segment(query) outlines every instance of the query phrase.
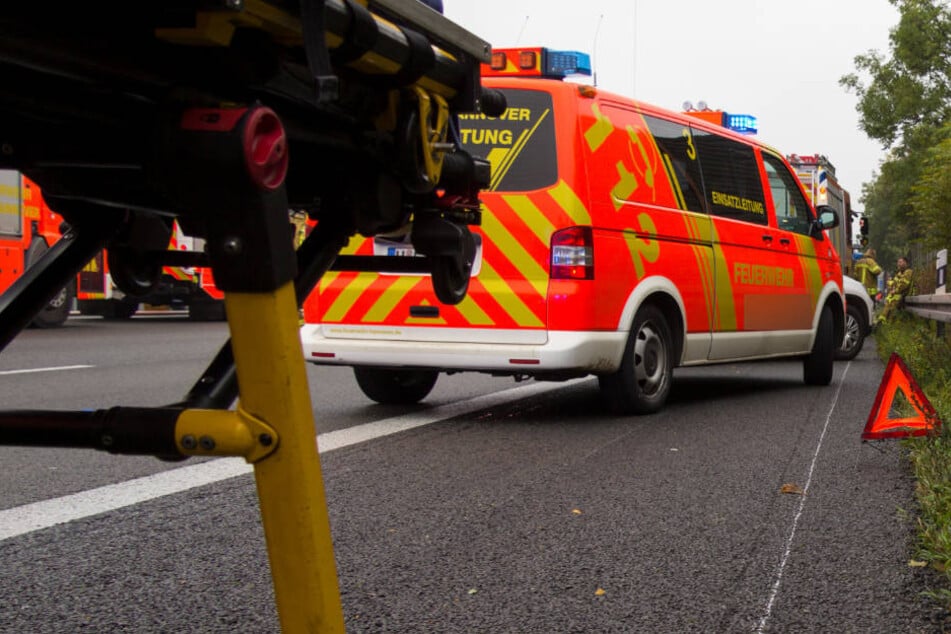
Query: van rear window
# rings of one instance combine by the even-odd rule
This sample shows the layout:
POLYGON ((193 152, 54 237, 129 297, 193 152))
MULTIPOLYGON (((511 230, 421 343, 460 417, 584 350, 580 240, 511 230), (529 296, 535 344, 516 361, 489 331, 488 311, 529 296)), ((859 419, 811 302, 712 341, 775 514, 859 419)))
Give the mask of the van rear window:
POLYGON ((546 92, 527 90, 503 90, 507 100, 507 109, 499 118, 489 118, 481 114, 461 114, 459 118, 461 143, 464 149, 472 155, 487 159, 492 165, 490 191, 525 191, 539 189, 553 185, 558 181, 554 118, 551 95, 546 92))

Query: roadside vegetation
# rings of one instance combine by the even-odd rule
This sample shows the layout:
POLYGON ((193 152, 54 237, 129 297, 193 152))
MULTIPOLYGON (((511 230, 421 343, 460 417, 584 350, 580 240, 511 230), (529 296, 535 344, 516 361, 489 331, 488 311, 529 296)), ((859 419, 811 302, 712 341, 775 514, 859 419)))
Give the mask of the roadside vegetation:
POLYGON ((892 352, 897 353, 905 363, 943 423, 939 431, 930 436, 901 441, 909 457, 916 482, 915 494, 918 504, 917 528, 918 542, 913 561, 918 561, 930 566, 939 573, 940 585, 929 592, 930 596, 940 602, 945 609, 951 609, 951 336, 938 334, 937 323, 918 318, 907 312, 899 312, 895 318, 877 328, 875 334, 879 355, 885 363, 892 352))
MULTIPOLYGON (((841 87, 856 95, 861 130, 880 143, 885 155, 872 181, 863 184, 860 200, 870 228, 869 246, 876 249, 881 266, 892 267, 898 256, 910 256, 916 273, 917 295, 934 292, 934 251, 951 247, 951 223, 947 222, 951 205, 951 5, 946 0, 888 0, 899 12, 898 23, 890 30, 888 52, 869 51, 854 58, 854 71, 840 78, 841 87)), ((901 441, 910 458, 916 480, 918 548, 915 558, 938 571, 942 583, 930 593, 951 611, 951 388, 951 338, 938 335, 936 323, 902 312, 876 330, 875 337, 883 362, 894 351, 900 355, 944 423, 940 432, 930 437, 901 441)))

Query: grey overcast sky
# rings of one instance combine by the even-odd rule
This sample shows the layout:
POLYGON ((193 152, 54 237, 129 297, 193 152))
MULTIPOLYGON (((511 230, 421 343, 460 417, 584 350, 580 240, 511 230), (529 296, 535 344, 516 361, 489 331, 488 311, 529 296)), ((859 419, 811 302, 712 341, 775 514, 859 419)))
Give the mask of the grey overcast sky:
POLYGON ((864 210, 859 201, 863 183, 870 181, 885 153, 879 144, 868 139, 858 126, 857 97, 838 86, 839 77, 854 70, 854 56, 873 49, 888 54, 889 31, 900 19, 897 10, 885 0, 695 0, 443 0, 445 15, 496 47, 539 46, 590 53, 599 88, 677 111, 685 101, 704 101, 714 109, 757 116, 760 139, 784 154, 824 154, 834 164, 839 182, 852 194, 853 208, 864 210))

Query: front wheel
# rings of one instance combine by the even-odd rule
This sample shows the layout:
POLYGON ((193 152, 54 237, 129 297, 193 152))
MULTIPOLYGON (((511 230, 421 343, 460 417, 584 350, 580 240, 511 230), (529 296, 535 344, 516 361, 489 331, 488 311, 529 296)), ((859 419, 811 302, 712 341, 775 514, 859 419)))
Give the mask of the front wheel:
POLYGON ((834 321, 830 306, 826 306, 822 310, 812 350, 803 362, 803 372, 804 382, 808 385, 829 385, 832 379, 836 344, 834 340, 834 321))
POLYGON ((635 317, 619 369, 612 374, 599 377, 600 388, 611 410, 620 414, 647 414, 659 411, 665 403, 671 389, 673 364, 673 340, 669 325, 661 310, 650 304, 639 309, 635 317))
POLYGON ((420 401, 430 393, 438 377, 438 371, 432 370, 413 370, 367 367, 353 367, 354 374, 359 387, 368 398, 381 404, 396 404, 401 405, 414 404, 420 401))

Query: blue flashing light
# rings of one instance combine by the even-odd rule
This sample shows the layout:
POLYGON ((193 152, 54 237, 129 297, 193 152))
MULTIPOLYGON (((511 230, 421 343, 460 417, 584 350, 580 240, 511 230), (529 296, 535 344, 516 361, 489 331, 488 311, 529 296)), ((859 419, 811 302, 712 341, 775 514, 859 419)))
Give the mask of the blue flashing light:
POLYGON ((756 117, 748 114, 726 114, 726 127, 741 134, 756 134, 758 131, 756 117))
POLYGON ((546 50, 546 56, 543 74, 549 77, 565 77, 571 75, 585 75, 590 76, 592 73, 590 56, 588 54, 574 51, 562 51, 546 50))

